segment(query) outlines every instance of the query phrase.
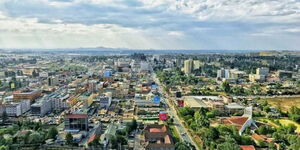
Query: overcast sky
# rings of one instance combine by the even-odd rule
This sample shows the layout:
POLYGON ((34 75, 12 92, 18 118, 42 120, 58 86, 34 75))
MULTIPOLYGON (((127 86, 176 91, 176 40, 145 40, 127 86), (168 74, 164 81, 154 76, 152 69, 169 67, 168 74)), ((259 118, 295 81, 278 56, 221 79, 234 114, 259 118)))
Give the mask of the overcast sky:
POLYGON ((286 49, 300 49, 300 0, 0 0, 0 48, 58 48, 100 47, 141 49, 256 49, 260 50, 273 49, 279 50, 286 49))

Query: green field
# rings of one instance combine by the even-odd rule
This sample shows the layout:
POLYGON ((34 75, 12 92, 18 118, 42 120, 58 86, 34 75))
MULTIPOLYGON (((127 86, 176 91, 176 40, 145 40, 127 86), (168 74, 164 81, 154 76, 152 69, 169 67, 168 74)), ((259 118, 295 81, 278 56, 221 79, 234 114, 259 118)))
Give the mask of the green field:
POLYGON ((276 107, 280 108, 282 111, 286 112, 288 111, 290 107, 295 106, 300 108, 300 97, 286 97, 284 98, 278 97, 276 98, 264 98, 259 101, 264 102, 262 101, 267 100, 268 103, 273 106, 276 107))
POLYGON ((272 121, 266 118, 257 118, 257 120, 265 122, 271 126, 275 128, 279 128, 280 126, 281 125, 277 124, 274 122, 275 120, 279 120, 279 123, 284 126, 288 126, 290 124, 294 124, 297 128, 295 132, 300 133, 300 124, 295 122, 291 120, 285 119, 275 119, 272 121))

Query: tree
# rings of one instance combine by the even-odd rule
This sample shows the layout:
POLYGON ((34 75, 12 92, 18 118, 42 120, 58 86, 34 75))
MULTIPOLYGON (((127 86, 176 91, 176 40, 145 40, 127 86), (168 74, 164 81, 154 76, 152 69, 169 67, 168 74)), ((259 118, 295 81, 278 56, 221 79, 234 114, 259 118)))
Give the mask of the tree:
POLYGON ((36 144, 44 142, 43 141, 43 137, 37 132, 33 132, 35 133, 31 133, 29 136, 29 143, 32 144, 36 144))
POLYGON ((100 142, 100 138, 98 135, 93 141, 88 144, 89 146, 96 147, 102 147, 102 144, 100 142))
POLYGON ((67 133, 65 138, 66 140, 66 144, 69 145, 73 144, 73 137, 71 133, 67 133))
POLYGON ((118 144, 117 140, 115 136, 110 136, 109 141, 109 142, 111 146, 111 148, 116 149, 118 145, 118 144))
POLYGON ((228 82, 229 81, 225 81, 222 83, 222 87, 225 92, 228 93, 231 91, 231 88, 228 82))
POLYGON ((268 113, 268 112, 272 111, 271 110, 269 106, 265 106, 264 105, 263 110, 268 113))
POLYGON ((128 143, 127 139, 123 136, 119 135, 116 136, 117 143, 121 144, 122 145, 126 145, 128 143))
POLYGON ((175 150, 196 150, 195 146, 194 146, 190 143, 185 141, 183 142, 177 142, 175 145, 175 150))
POLYGON ((58 132, 56 128, 56 127, 52 127, 48 130, 47 137, 47 138, 52 139, 56 139, 57 134, 58 136, 58 132))
POLYGON ((240 146, 235 142, 235 140, 228 136, 225 137, 225 142, 218 145, 217 144, 217 149, 220 150, 241 150, 240 146))
POLYGON ((5 123, 8 118, 8 116, 5 110, 2 115, 2 124, 6 124, 5 123))

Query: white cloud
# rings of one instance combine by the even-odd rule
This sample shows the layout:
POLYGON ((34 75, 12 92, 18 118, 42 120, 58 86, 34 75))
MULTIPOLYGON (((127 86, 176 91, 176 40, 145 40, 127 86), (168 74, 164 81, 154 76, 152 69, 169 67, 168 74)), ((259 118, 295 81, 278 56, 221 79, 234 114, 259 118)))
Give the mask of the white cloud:
POLYGON ((300 20, 300 2, 296 0, 249 0, 245 1, 239 0, 157 0, 24 0, 20 1, 14 0, 0 0, 0 48, 20 47, 94 47, 99 46, 133 48, 143 49, 156 48, 171 48, 212 49, 218 48, 225 49, 236 49, 267 48, 286 47, 286 49, 293 49, 298 47, 299 28, 300 20), (270 42, 263 43, 260 37, 264 38, 270 42), (285 37, 286 41, 281 41, 279 37, 285 37))

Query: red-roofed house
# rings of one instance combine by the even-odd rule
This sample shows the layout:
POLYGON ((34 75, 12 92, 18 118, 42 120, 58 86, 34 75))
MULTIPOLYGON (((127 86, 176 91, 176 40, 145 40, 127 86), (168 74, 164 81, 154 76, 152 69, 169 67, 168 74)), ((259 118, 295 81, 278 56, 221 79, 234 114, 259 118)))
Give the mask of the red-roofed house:
POLYGON ((221 123, 235 126, 239 131, 240 136, 246 128, 247 127, 251 126, 252 125, 256 127, 257 127, 253 119, 252 118, 252 107, 246 107, 244 111, 244 115, 242 116, 238 116, 227 118, 225 118, 221 119, 221 123))
POLYGON ((255 150, 255 147, 252 145, 242 145, 239 147, 243 150, 255 150))
POLYGON ((146 126, 144 134, 145 142, 145 149, 148 150, 174 150, 175 148, 175 147, 171 134, 166 125, 160 125, 155 124, 151 125, 147 125, 147 128, 146 126))

